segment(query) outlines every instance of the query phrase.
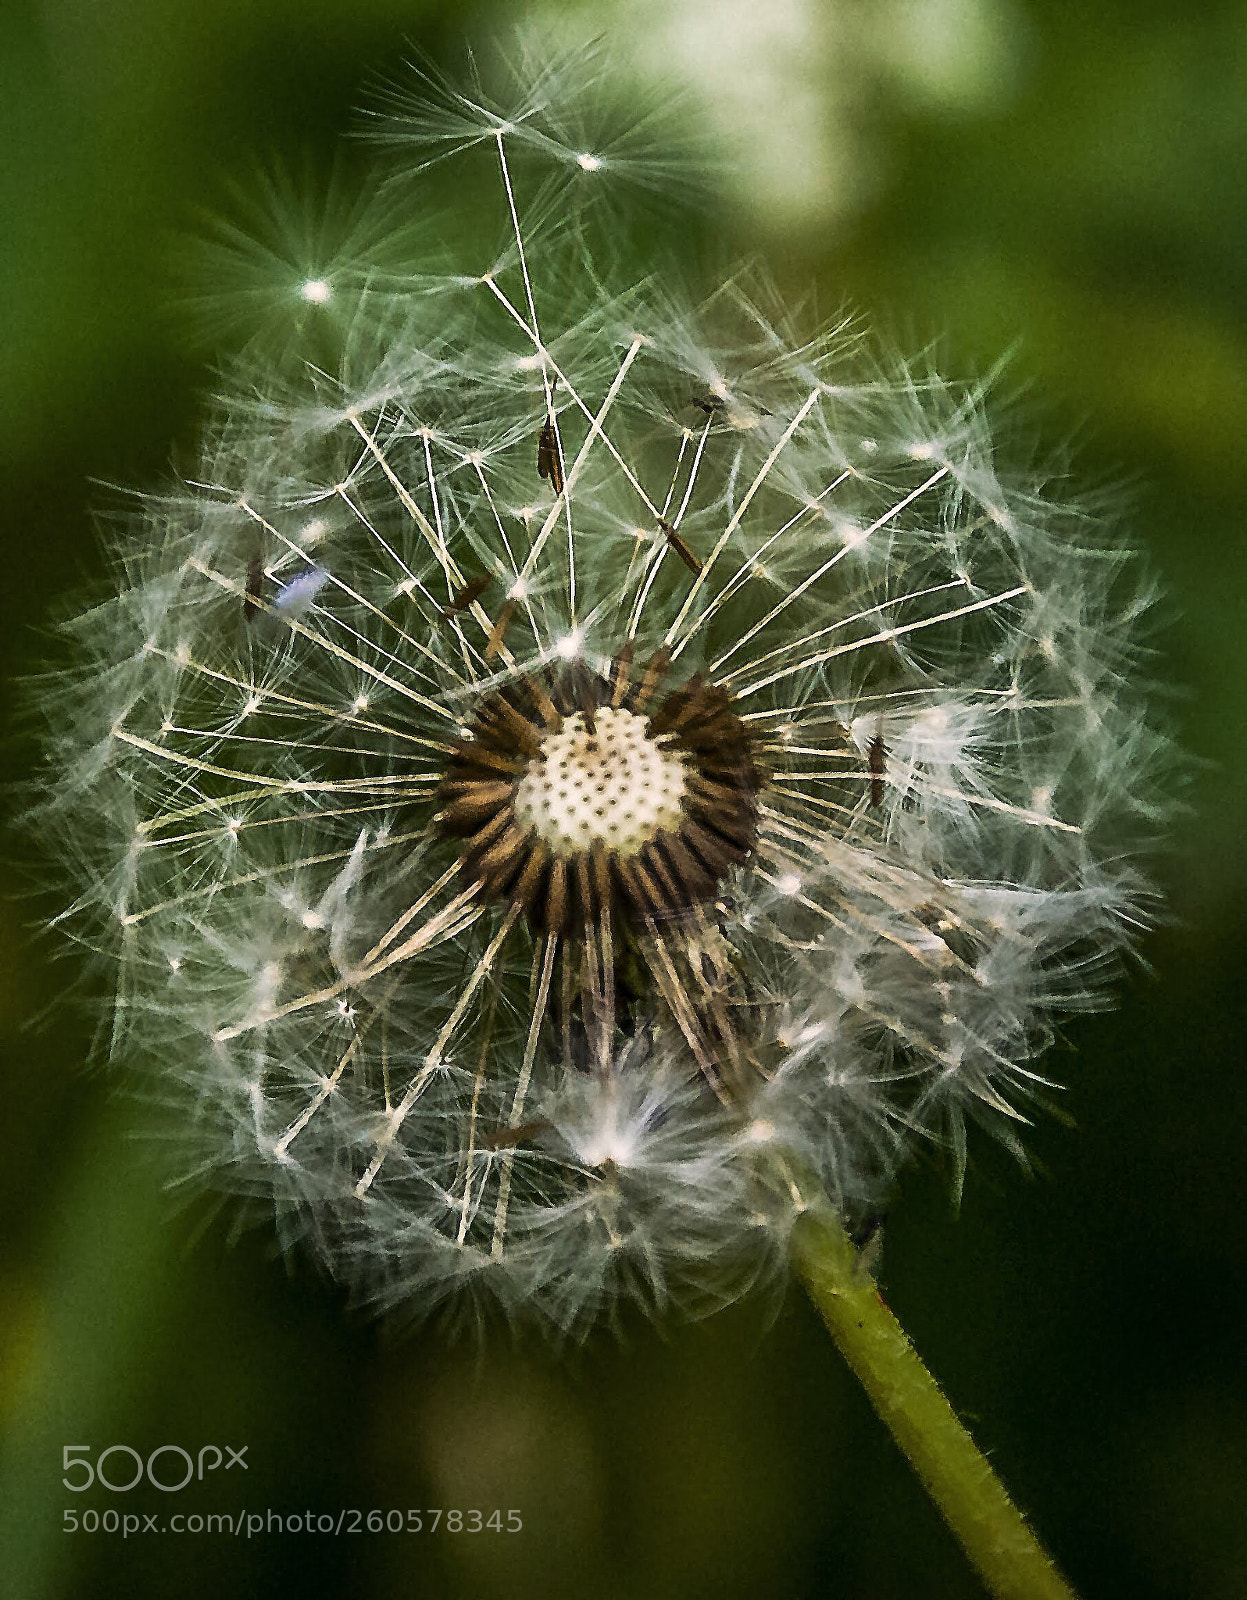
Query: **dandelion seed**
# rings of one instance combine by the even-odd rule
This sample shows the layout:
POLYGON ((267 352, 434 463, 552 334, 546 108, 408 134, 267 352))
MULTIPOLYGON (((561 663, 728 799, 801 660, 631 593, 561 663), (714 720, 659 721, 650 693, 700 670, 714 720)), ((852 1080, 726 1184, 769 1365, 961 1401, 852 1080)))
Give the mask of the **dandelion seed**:
POLYGON ((886 747, 881 728, 871 740, 868 752, 868 757, 870 776, 870 803, 873 808, 877 808, 883 803, 884 793, 884 777, 886 769, 886 747))
POLYGON ((695 577, 702 574, 702 565, 693 554, 686 543, 671 524, 663 518, 659 518, 659 525, 668 542, 695 577))
POLYGON ((485 659, 488 663, 501 653, 506 633, 514 617, 517 597, 506 599, 501 607, 487 642, 485 653, 485 659))
POLYGON ((258 612, 264 576, 263 558, 257 553, 248 564, 246 579, 246 593, 243 610, 244 620, 250 622, 258 612))
POLYGON ((480 598, 492 581, 492 574, 484 574, 460 588, 448 603, 440 608, 441 617, 448 619, 471 607, 474 602, 480 598))
POLYGON ((556 496, 563 493, 564 479, 559 444, 553 420, 548 418, 542 427, 539 439, 537 462, 538 475, 549 481, 556 496))
POLYGON ((483 1137, 486 1148, 493 1150, 517 1147, 549 1129, 551 1125, 548 1121, 541 1119, 523 1123, 515 1127, 492 1130, 483 1137))

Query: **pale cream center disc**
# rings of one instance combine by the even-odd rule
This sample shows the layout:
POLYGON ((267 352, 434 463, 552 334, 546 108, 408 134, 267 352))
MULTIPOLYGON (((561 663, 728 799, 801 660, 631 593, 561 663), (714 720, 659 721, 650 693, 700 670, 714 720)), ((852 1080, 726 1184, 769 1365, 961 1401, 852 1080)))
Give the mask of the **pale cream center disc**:
POLYGON ((567 856, 586 851, 598 841, 621 856, 635 855, 659 830, 678 831, 682 819, 687 770, 681 757, 648 734, 645 719, 628 710, 603 707, 594 712, 595 731, 590 735, 579 712, 566 716, 559 731, 547 733, 517 786, 513 810, 520 827, 534 829, 555 855, 567 856))

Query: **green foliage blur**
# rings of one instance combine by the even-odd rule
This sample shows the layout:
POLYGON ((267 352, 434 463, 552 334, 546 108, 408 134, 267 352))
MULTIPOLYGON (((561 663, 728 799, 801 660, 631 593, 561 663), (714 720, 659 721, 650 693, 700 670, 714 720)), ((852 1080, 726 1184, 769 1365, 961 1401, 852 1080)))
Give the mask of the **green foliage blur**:
MULTIPOLYGON (((729 250, 768 261, 786 295, 814 294, 826 316, 852 304, 911 346, 939 337, 945 364, 973 373, 1011 349, 1006 378, 1042 439, 1071 439, 1085 480, 1122 487, 1134 533, 1168 593, 1155 670, 1190 755, 1188 806, 1158 871, 1170 910, 1112 1014, 1071 1025, 1052 1062, 1071 1126, 1047 1120, 1029 1134, 1033 1176, 979 1142, 958 1213, 937 1160, 909 1172, 886 1230, 882 1282, 898 1315, 1086 1600, 1232 1600, 1247 1593, 1243 979, 1247 858, 1243 836, 1247 434, 1247 6, 1227 0, 790 0, 770 8, 732 0, 592 0, 549 8, 569 37, 601 29, 629 60, 661 52, 741 171, 705 227, 729 250)), ((372 1324, 301 1262, 283 1268, 262 1234, 232 1240, 227 1217, 171 1197, 141 1138, 144 1114, 84 1067, 93 1025, 69 995, 76 961, 37 928, 48 907, 14 866, 0 910, 0 1589, 17 1597, 286 1595, 549 1597, 833 1596, 840 1600, 957 1600, 980 1592, 955 1547, 798 1292, 779 1308, 747 1305, 698 1327, 629 1328, 562 1353, 500 1334, 479 1348, 372 1324), (523 1532, 195 1535, 63 1533, 64 1509, 159 1513, 519 1508, 523 1532), (62 1446, 247 1445, 247 1466, 172 1493, 73 1494, 62 1486, 62 1446)), ((192 454, 208 372, 176 313, 176 237, 272 156, 326 168, 370 72, 393 71, 412 46, 455 68, 467 39, 506 31, 515 10, 406 0, 5 0, 0 19, 0 670, 6 680, 38 669, 42 628, 103 570, 89 517, 94 481, 149 485, 192 454)), ((32 752, 21 728, 3 747, 7 779, 28 775, 32 752)))

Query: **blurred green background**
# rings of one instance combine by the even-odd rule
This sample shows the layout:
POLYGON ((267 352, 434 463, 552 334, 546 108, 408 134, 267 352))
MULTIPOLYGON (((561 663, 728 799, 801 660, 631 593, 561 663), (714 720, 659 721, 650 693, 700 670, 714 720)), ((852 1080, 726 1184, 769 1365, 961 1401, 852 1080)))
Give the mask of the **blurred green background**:
MULTIPOLYGON (((732 252, 757 251, 792 295, 811 289, 827 315, 848 301, 917 344, 941 334, 955 368, 984 370, 1004 348, 1049 439, 1074 438, 1084 476, 1130 496, 1133 528, 1169 594, 1158 670, 1190 756, 1189 807, 1159 868, 1171 910, 1113 1014, 1071 1026, 1054 1062, 1075 1127, 1037 1126, 1032 1179, 980 1142, 957 1215, 938 1166, 910 1172, 887 1230, 882 1279, 898 1314, 1085 1597, 1229 1600, 1247 1593, 1243 970, 1247 865, 1242 821, 1247 443, 1247 7, 1150 0, 770 0, 603 1, 546 8, 566 39, 603 30, 638 76, 665 62, 736 173, 709 220, 732 252)), ((568 1353, 497 1337, 477 1351, 433 1329, 401 1337, 354 1314, 303 1265, 285 1271, 262 1234, 231 1243, 227 1219, 176 1209, 139 1137, 143 1116, 82 1070, 92 1025, 64 996, 75 967, 32 927, 39 904, 12 896, 0 903, 0 1024, 4 1044, 0 1190, 0 1582, 10 1596, 325 1595, 691 1596, 974 1597, 976 1583, 801 1297, 659 1332, 639 1324, 568 1353), (523 1533, 161 1538, 61 1532, 66 1505, 154 1512, 519 1507, 523 1533), (62 1445, 247 1444, 249 1470, 180 1494, 72 1495, 60 1485, 62 1445)), ((49 611, 102 568, 90 523, 91 479, 150 485, 193 448, 207 374, 173 311, 170 239, 271 155, 326 164, 370 71, 395 69, 409 41, 454 67, 465 40, 509 27, 514 9, 375 0, 8 0, 0 13, 0 664, 6 678, 33 668, 49 611)), ((28 769, 22 736, 4 746, 10 778, 28 769)))

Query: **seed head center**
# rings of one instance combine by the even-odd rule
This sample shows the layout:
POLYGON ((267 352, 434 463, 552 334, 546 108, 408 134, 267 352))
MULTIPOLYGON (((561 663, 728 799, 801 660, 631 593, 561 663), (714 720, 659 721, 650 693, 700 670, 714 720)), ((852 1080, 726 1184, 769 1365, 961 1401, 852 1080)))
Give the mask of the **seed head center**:
POLYGON ((580 711, 566 716, 557 732, 547 732, 517 786, 513 809, 520 827, 534 829, 555 855, 572 856, 599 843, 622 856, 634 856, 660 831, 676 832, 682 822, 687 775, 682 754, 648 732, 647 719, 627 709, 604 707, 595 711, 591 733, 580 711))

